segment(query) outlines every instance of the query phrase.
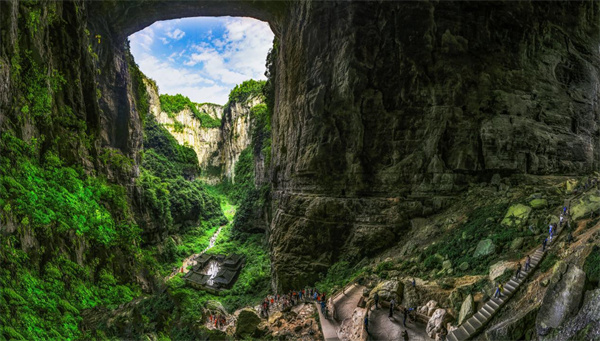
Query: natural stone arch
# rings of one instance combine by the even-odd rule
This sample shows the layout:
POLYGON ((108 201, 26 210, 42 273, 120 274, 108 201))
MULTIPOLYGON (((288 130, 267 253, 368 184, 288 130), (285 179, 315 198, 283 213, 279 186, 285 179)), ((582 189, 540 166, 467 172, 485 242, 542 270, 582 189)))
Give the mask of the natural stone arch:
MULTIPOLYGON (((204 15, 242 15, 268 21, 280 41, 276 69, 276 100, 273 121, 271 181, 273 197, 269 235, 275 287, 286 289, 312 283, 345 253, 354 261, 400 242, 406 230, 420 226, 413 218, 427 216, 448 205, 455 194, 474 182, 489 182, 493 175, 520 176, 519 182, 536 175, 579 174, 597 170, 600 153, 598 127, 600 112, 599 80, 600 8, 595 1, 541 3, 533 1, 510 2, 342 1, 269 1, 157 2, 85 1, 75 0, 58 3, 68 24, 58 23, 52 31, 56 45, 66 41, 64 49, 47 48, 56 65, 69 69, 73 60, 78 67, 65 74, 70 85, 84 84, 68 96, 82 100, 72 106, 85 115, 99 137, 97 143, 122 150, 127 155, 137 160, 141 144, 141 123, 131 93, 124 46, 127 35, 157 20, 204 15), (102 36, 102 43, 93 45, 99 60, 89 57, 84 28, 102 36), (96 102, 96 89, 103 97, 96 102), (73 33, 67 25, 77 26, 73 33)), ((1 22, 15 28, 18 15, 15 2, 2 1, 1 22)), ((10 30, 3 30, 2 63, 8 63, 16 42, 10 30)), ((10 75, 3 71, 0 76, 10 88, 0 87, 1 108, 12 108, 10 75)), ((135 166, 132 173, 117 180, 129 184, 135 176, 135 166)))

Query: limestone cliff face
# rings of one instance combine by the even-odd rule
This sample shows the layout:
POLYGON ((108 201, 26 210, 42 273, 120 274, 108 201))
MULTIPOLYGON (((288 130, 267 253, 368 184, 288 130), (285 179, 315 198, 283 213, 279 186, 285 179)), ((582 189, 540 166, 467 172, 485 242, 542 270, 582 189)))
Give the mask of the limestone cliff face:
MULTIPOLYGON (((542 3, 533 1, 509 2, 410 2, 308 1, 291 2, 255 1, 177 1, 144 3, 101 1, 67 1, 56 3, 62 20, 36 29, 45 31, 44 41, 15 41, 15 31, 27 22, 19 21, 18 1, 1 1, 2 36, 0 98, 2 130, 13 129, 31 137, 40 128, 18 118, 16 85, 7 66, 19 46, 28 46, 39 60, 48 61, 64 75, 70 90, 60 94, 58 104, 69 103, 75 114, 86 118, 88 132, 96 137, 93 147, 78 146, 76 141, 65 144, 62 152, 84 160, 86 151, 96 155, 101 148, 114 148, 135 161, 130 173, 113 178, 126 183, 135 178, 141 143, 141 123, 133 100, 125 49, 126 36, 156 21, 188 16, 225 15, 250 16, 269 21, 280 42, 276 66, 275 111, 272 120, 272 148, 270 178, 272 186, 272 220, 269 233, 275 287, 285 289, 310 283, 343 255, 354 260, 397 243, 412 218, 431 214, 442 208, 471 181, 487 182, 496 173, 504 176, 515 175, 579 174, 598 170, 598 95, 599 83, 600 7, 596 1, 542 3), (99 44, 85 33, 86 27, 92 36, 101 35, 99 44)), ((62 126, 58 121, 51 128, 59 135, 62 126)), ((88 166, 109 173, 102 164, 88 166)))
POLYGON ((263 103, 263 99, 259 96, 254 96, 241 103, 234 102, 225 108, 223 116, 222 135, 222 145, 221 158, 223 166, 223 172, 225 177, 235 182, 235 165, 242 151, 251 144, 252 140, 251 131, 252 123, 251 108, 259 104, 263 103))
POLYGON ((599 61, 598 53, 600 8, 596 2, 543 3, 531 2, 507 3, 485 2, 425 2, 302 2, 290 7, 288 20, 280 25, 280 46, 277 68, 276 108, 272 124, 272 179, 274 207, 270 241, 275 285, 281 288, 293 287, 316 279, 315 275, 343 256, 356 259, 395 244, 414 217, 426 216, 447 205, 452 195, 472 181, 487 182, 495 172, 503 176, 583 173, 598 169, 599 61))
POLYGON ((235 183, 235 165, 242 151, 251 144, 251 129, 252 123, 251 108, 263 102, 262 97, 258 96, 252 97, 241 103, 233 102, 224 107, 219 105, 207 103, 198 105, 196 109, 222 121, 221 128, 209 128, 203 127, 200 121, 194 117, 192 111, 187 109, 170 116, 165 112, 161 110, 159 96, 155 88, 146 82, 147 90, 150 100, 150 112, 175 138, 180 144, 189 146, 194 149, 197 155, 203 178, 210 183, 219 183, 224 177, 235 183))

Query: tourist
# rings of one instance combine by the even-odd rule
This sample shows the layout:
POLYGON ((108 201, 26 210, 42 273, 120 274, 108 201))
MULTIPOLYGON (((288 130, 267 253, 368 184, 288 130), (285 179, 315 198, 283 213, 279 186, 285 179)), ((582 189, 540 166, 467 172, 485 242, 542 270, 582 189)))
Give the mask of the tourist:
POLYGON ((366 330, 367 334, 369 334, 368 325, 368 312, 367 312, 364 318, 364 322, 365 332, 366 330))
POLYGON ((573 239, 573 237, 571 231, 569 231, 567 238, 567 243, 568 245, 572 243, 573 239))
POLYGON ((406 327, 406 323, 408 312, 409 311, 405 308, 403 308, 403 323, 404 327, 406 327))
POLYGON ((528 254, 527 257, 525 265, 525 271, 529 271, 530 265, 530 257, 528 254))
POLYGON ((415 288, 416 286, 416 282, 414 278, 412 280, 412 287, 415 288))
POLYGON ((566 214, 567 210, 567 206, 564 206, 563 209, 563 214, 567 215, 566 214))
POLYGON ((546 244, 547 246, 547 239, 548 238, 544 239, 542 244, 543 250, 541 251, 545 252, 546 244))
POLYGON ((396 302, 395 299, 392 298, 391 302, 390 300, 389 316, 389 317, 393 317, 393 312, 395 305, 396 302))
POLYGON ((409 340, 409 336, 407 330, 405 330, 407 329, 403 330, 401 334, 404 341, 408 341, 409 340))
POLYGON ((500 297, 500 288, 501 284, 500 283, 497 287, 493 297, 497 299, 498 298, 500 297))
POLYGON ((324 315, 325 313, 325 308, 326 304, 324 300, 323 299, 320 303, 321 307, 321 311, 324 315))
POLYGON ((517 268, 515 278, 518 279, 519 279, 521 270, 521 264, 519 261, 517 268))
POLYGON ((374 296, 375 307, 376 311, 378 309, 379 297, 378 292, 376 292, 374 296))

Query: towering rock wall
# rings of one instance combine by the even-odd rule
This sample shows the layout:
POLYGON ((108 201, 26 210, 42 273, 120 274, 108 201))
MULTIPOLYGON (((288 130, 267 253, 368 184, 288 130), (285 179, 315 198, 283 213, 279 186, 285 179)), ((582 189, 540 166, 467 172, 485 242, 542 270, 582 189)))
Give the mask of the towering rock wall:
POLYGON ((252 121, 251 108, 263 102, 262 96, 254 96, 240 103, 236 102, 228 103, 225 107, 215 104, 206 103, 197 105, 198 111, 209 115, 213 118, 223 121, 219 128, 209 128, 202 126, 201 121, 194 116, 191 110, 187 108, 177 113, 170 115, 161 110, 159 97, 156 87, 145 80, 150 101, 150 112, 175 138, 180 144, 189 146, 194 149, 197 155, 203 178, 210 183, 217 183, 225 178, 235 182, 235 165, 242 151, 251 144, 251 133, 252 121))
POLYGON ((394 244, 413 217, 426 216, 444 207, 469 181, 487 181, 495 174, 526 180, 524 175, 577 174, 598 170, 598 105, 600 25, 600 5, 595 1, 567 2, 413 2, 307 1, 289 2, 255 1, 205 1, 131 2, 96 1, 50 2, 57 10, 43 12, 43 16, 59 13, 60 21, 42 20, 42 34, 29 35, 28 21, 29 13, 15 1, 1 1, 2 34, 0 84, 1 130, 18 130, 21 136, 34 136, 40 128, 53 132, 53 137, 69 131, 61 121, 53 121, 50 127, 29 122, 19 109, 16 68, 7 68, 18 48, 32 50, 35 59, 62 72, 69 89, 56 95, 56 109, 68 103, 74 114, 84 118, 94 143, 89 147, 63 139, 62 153, 84 161, 86 153, 97 155, 106 148, 117 150, 135 163, 126 173, 116 173, 98 161, 82 162, 122 183, 130 183, 136 177, 141 143, 141 125, 126 59, 125 37, 157 20, 204 15, 231 15, 250 16, 269 21, 280 42, 277 60, 270 181, 272 185, 272 220, 269 233, 275 287, 282 289, 309 283, 343 255, 354 260, 394 244), (16 40, 18 28, 26 32, 22 42, 16 40))
POLYGON ((316 279, 316 275, 342 256, 355 260, 395 244, 413 217, 426 216, 444 207, 455 193, 472 181, 487 181, 496 173, 506 176, 586 173, 598 169, 598 56, 600 5, 594 1, 551 3, 527 2, 305 2, 291 6, 286 22, 280 26, 280 46, 277 70, 276 110, 273 119, 272 177, 274 214, 270 240, 275 285, 281 288, 295 287, 316 279))
POLYGON ((223 116, 222 135, 222 141, 221 160, 223 167, 223 176, 235 182, 235 163, 237 162, 242 151, 250 145, 252 141, 251 131, 252 121, 251 109, 257 105, 263 103, 262 96, 254 96, 241 103, 234 102, 225 108, 223 116))

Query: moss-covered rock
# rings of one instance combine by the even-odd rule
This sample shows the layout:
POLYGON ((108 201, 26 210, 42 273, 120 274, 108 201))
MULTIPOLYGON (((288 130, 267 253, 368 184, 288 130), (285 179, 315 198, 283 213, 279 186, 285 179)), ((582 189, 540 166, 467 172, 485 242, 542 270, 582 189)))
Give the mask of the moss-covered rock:
POLYGON ((496 246, 491 239, 485 239, 483 240, 482 240, 478 243, 473 256, 474 257, 476 258, 489 255, 494 253, 496 249, 496 246))
POLYGON ((255 332, 261 320, 259 316, 257 315, 255 311, 249 308, 244 308, 240 313, 237 319, 235 334, 238 337, 247 337, 252 336, 255 332))
POLYGON ((577 220, 581 218, 585 217, 591 214, 591 212, 600 210, 600 196, 592 194, 589 194, 584 196, 575 202, 571 204, 571 215, 573 220, 577 220))
POLYGON ((393 298, 397 302, 401 302, 403 297, 403 285, 401 282, 394 280, 389 280, 387 281, 382 281, 370 292, 369 297, 370 300, 373 300, 375 293, 378 293, 380 300, 389 301, 393 298))
POLYGON ((521 227, 525 225, 530 214, 532 209, 531 207, 521 204, 515 204, 510 207, 502 220, 501 224, 506 227, 521 227))
POLYGON ((537 198, 539 199, 534 199, 529 202, 529 205, 534 209, 540 209, 545 208, 548 204, 547 200, 545 199, 541 199, 537 198))
POLYGON ((470 294, 469 294, 462 303, 458 319, 458 325, 461 325, 463 323, 474 314, 475 308, 475 303, 472 295, 470 294))

